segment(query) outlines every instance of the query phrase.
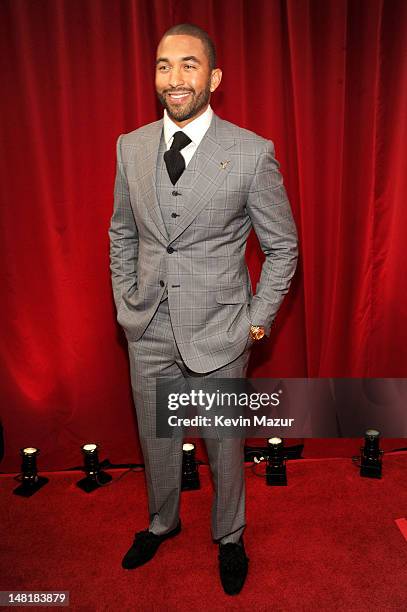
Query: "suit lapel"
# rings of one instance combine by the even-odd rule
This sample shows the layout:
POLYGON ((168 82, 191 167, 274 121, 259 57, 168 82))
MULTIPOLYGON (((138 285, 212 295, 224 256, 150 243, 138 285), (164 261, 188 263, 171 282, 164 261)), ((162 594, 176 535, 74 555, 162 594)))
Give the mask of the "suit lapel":
POLYGON ((138 183, 141 196, 153 221, 164 238, 168 241, 168 233, 164 224, 157 196, 156 185, 157 160, 162 132, 163 121, 161 120, 151 126, 152 133, 145 140, 145 145, 141 152, 141 158, 139 162, 140 169, 143 169, 143 174, 140 175, 138 183))
POLYGON ((195 176, 192 183, 191 188, 185 207, 187 211, 184 215, 179 224, 172 232, 170 236, 170 241, 176 240, 193 221, 225 180, 233 165, 229 150, 234 146, 235 142, 232 136, 224 126, 228 125, 215 115, 214 115, 210 126, 196 152, 197 157, 196 162, 195 176))

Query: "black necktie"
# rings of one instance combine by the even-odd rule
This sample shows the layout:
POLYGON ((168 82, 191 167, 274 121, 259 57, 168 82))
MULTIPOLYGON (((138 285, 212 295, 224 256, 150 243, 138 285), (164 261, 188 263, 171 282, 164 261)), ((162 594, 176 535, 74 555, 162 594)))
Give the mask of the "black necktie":
POLYGON ((177 131, 174 135, 172 144, 170 149, 164 153, 164 159, 170 179, 173 185, 177 182, 185 169, 185 161, 180 151, 190 143, 193 141, 182 131, 177 131))

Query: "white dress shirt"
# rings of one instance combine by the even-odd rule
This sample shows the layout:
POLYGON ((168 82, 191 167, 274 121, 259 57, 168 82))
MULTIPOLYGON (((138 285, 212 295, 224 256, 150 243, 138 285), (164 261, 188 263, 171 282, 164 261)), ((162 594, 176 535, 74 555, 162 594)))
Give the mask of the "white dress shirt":
POLYGON ((186 166, 188 165, 211 123, 213 114, 210 104, 203 114, 189 123, 183 128, 181 128, 175 123, 171 119, 168 115, 166 110, 164 110, 163 126, 165 143, 166 143, 167 151, 171 146, 175 132, 182 131, 190 138, 192 142, 180 151, 184 158, 186 166))

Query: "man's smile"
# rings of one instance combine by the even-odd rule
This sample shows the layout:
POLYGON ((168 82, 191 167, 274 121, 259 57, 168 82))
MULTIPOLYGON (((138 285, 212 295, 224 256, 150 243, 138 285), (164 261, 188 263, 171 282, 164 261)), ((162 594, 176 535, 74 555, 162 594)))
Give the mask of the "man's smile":
POLYGON ((172 102, 177 104, 185 102, 191 94, 191 92, 190 91, 182 92, 176 91, 178 92, 167 92, 166 94, 168 99, 172 102))

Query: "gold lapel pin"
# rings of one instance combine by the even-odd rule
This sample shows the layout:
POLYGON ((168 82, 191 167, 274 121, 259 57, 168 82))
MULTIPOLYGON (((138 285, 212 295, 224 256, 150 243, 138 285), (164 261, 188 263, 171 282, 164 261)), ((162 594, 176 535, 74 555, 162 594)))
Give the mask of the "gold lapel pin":
POLYGON ((230 162, 230 160, 223 160, 225 161, 221 161, 220 164, 221 169, 226 169, 227 166, 230 162))

